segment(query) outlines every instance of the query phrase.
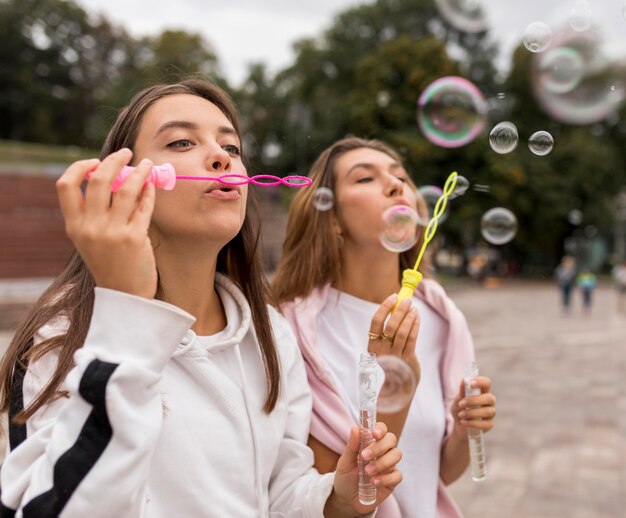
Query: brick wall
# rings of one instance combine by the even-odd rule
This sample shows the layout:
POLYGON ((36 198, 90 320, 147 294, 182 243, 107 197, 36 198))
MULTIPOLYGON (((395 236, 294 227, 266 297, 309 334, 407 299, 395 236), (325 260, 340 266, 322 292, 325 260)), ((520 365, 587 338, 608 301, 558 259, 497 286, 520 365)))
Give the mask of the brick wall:
POLYGON ((63 220, 58 203, 54 185, 56 179, 48 175, 13 173, 9 171, 0 171, 0 279, 15 278, 49 277, 59 274, 71 254, 72 246, 65 234, 63 220))

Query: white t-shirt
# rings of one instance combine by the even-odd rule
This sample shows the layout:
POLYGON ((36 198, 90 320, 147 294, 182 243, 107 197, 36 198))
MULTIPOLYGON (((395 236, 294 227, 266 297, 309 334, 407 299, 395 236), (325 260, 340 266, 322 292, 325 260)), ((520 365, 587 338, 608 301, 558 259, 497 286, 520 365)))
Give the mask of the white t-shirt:
MULTIPOLYGON (((422 301, 414 297, 413 304, 418 310, 420 317, 420 328, 416 349, 421 368, 421 379, 412 402, 399 443, 403 458, 399 465, 404 481, 396 487, 394 493, 404 516, 415 518, 435 518, 441 446, 445 430, 445 412, 440 371, 443 349, 440 344, 445 338, 446 322, 422 301)), ((330 367, 343 400, 358 423, 358 366, 360 354, 367 351, 368 343, 367 333, 373 316, 379 305, 330 288, 327 302, 317 319, 317 342, 320 351, 330 367)))

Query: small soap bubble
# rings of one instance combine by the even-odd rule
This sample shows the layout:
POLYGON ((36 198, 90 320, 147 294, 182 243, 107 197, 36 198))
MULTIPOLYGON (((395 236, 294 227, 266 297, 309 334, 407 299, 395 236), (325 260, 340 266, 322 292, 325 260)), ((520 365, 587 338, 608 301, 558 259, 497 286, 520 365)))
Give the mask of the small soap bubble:
POLYGON ((377 93, 376 101, 377 100, 378 107, 384 108, 388 106, 390 102, 391 98, 389 92, 382 90, 377 93))
POLYGON ((519 139, 517 128, 512 122, 506 121, 497 124, 491 131, 489 137, 489 142, 492 149, 499 154, 505 154, 511 152, 517 147, 519 139))
POLYGON ((544 156, 550 153, 554 146, 554 140, 551 134, 546 131, 537 131, 531 135, 528 141, 528 146, 531 152, 539 156, 544 156))
POLYGON ((313 197, 313 204, 314 208, 320 211, 328 211, 333 207, 334 203, 334 196, 332 190, 328 188, 324 187, 320 187, 315 190, 313 197))
POLYGON ((454 189, 449 196, 449 200, 457 198, 465 194, 468 189, 470 185, 469 181, 465 177, 458 175, 456 180, 456 184, 454 189))
POLYGON ((380 242, 387 250, 398 253, 406 251, 413 247, 417 241, 418 214, 411 208, 403 205, 396 205, 387 209, 382 215, 383 225, 383 229, 379 235, 380 242))
POLYGON ((515 237, 517 230, 517 219, 511 211, 505 208, 499 207, 491 209, 484 214, 481 220, 481 233, 484 239, 490 243, 496 245, 501 245, 509 242, 515 237))
MULTIPOLYGON (((426 185, 428 186, 423 186, 418 189, 419 193, 427 204, 430 217, 432 217, 434 213, 434 209, 439 199, 442 195, 443 191, 440 187, 433 185, 426 185)), ((438 225, 446 221, 448 214, 448 209, 447 206, 445 210, 438 220, 438 225)))
POLYGON ((417 101, 418 109, 417 117, 420 128, 427 139, 434 144, 446 148, 455 148, 460 147, 474 140, 484 129, 487 110, 487 104, 482 94, 474 84, 464 78, 453 76, 446 76, 438 79, 429 85, 422 93, 417 101))
POLYGON ((581 210, 577 209, 572 209, 568 212, 568 216, 567 218, 569 223, 576 226, 581 224, 583 218, 583 214, 581 210))
POLYGON ((572 48, 568 47, 558 47, 548 51, 540 62, 538 67, 539 75, 539 80, 544 88, 550 92, 560 94, 569 92, 576 88, 580 83, 584 75, 584 62, 579 52, 572 48))
POLYGON ((532 22, 526 29, 523 38, 524 46, 530 51, 536 53, 544 51, 549 45, 552 39, 552 32, 549 26, 542 22, 532 22))
POLYGON ((377 406, 378 411, 384 413, 393 413, 398 412, 405 408, 411 403, 417 384, 416 378, 410 366, 403 360, 397 356, 387 355, 378 355, 377 360, 379 365, 383 371, 385 376, 384 382, 378 395, 377 406))
POLYGON ((571 28, 578 32, 583 32, 588 30, 592 24, 592 17, 593 17, 590 5, 586 0, 578 0, 569 15, 568 21, 571 28))

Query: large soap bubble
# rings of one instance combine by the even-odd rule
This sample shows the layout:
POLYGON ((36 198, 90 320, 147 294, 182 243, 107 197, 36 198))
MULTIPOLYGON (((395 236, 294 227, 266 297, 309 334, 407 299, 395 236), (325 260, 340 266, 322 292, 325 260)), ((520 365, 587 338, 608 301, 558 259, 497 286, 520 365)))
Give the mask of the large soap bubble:
POLYGON ((418 215, 412 208, 402 205, 395 205, 386 210, 382 215, 383 223, 383 229, 379 235, 380 242, 386 249, 395 252, 403 252, 410 249, 416 244, 417 240, 418 215))
POLYGON ((539 65, 539 80, 546 89, 552 93, 566 93, 577 87, 583 77, 585 71, 583 61, 578 51, 569 47, 564 46, 551 49, 543 56, 539 65))
POLYGON ((544 51, 549 45, 552 39, 552 32, 549 26, 542 22, 534 22, 528 25, 524 33, 523 40, 524 46, 533 53, 538 53, 544 51))
POLYGON ((393 413, 398 412, 409 405, 414 395, 417 381, 415 376, 409 365, 403 360, 397 356, 385 355, 378 355, 377 358, 378 363, 384 372, 385 378, 382 386, 378 395, 377 407, 380 412, 387 413, 393 413))
POLYGON ((484 130, 487 105, 479 89, 472 83, 464 78, 453 76, 447 76, 434 81, 423 91, 418 100, 418 123, 425 137, 432 143, 445 148, 456 148, 464 145, 474 140, 484 130))

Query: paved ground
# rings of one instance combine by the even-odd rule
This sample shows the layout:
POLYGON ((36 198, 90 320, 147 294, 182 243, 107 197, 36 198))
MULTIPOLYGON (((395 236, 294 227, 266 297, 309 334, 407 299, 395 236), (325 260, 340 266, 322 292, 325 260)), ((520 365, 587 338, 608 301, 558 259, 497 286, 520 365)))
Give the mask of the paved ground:
POLYGON ((582 315, 579 298, 571 315, 564 316, 559 312, 557 291, 551 284, 517 283, 494 288, 450 289, 451 295, 466 314, 474 335, 481 372, 491 377, 498 400, 496 426, 486 437, 488 476, 485 482, 475 484, 467 474, 452 486, 452 492, 467 518, 613 518, 626 516, 626 394, 624 382, 626 378, 626 315, 617 315, 615 294, 607 285, 596 290, 592 315, 582 315))
MULTIPOLYGON (((611 518, 626 516, 626 407, 626 315, 617 315, 615 295, 609 286, 600 286, 595 293, 595 304, 591 315, 583 315, 578 297, 573 313, 567 317, 560 314, 556 289, 551 283, 509 282, 490 288, 464 285, 449 288, 450 294, 466 314, 476 341, 478 361, 482 372, 492 378, 498 402, 497 427, 486 436, 488 476, 486 482, 474 483, 467 474, 452 486, 452 491, 467 518, 611 518)), ((5 345, 9 335, 0 333, 0 349, 5 345)), ((13 288, 13 295, 19 299, 20 290, 13 288)), ((29 285, 36 293, 37 285, 29 285)))

